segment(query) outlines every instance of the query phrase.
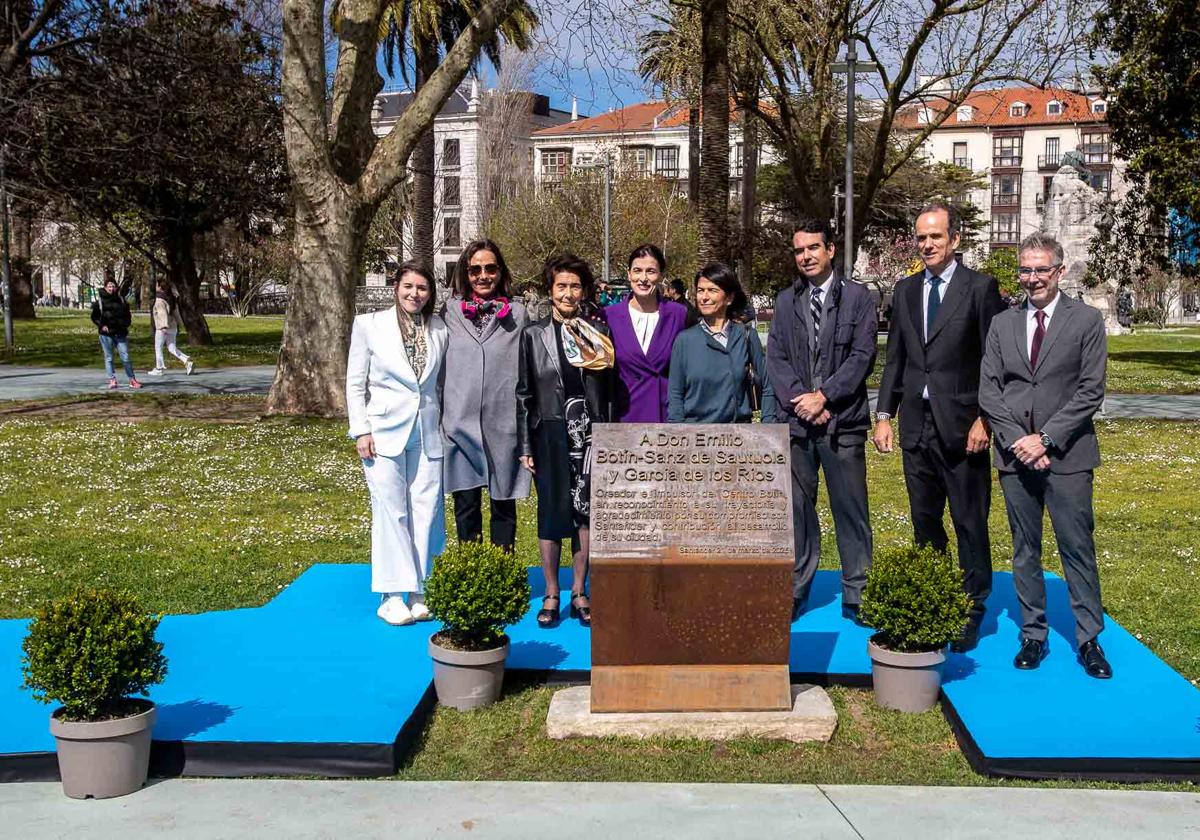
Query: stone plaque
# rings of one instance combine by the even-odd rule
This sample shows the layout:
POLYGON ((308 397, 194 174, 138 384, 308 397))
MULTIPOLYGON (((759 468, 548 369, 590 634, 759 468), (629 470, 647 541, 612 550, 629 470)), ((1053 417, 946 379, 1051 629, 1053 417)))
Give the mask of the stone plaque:
POLYGON ((593 430, 591 541, 593 611, 592 650, 592 711, 716 711, 788 709, 791 703, 788 668, 793 551, 788 430, 785 425, 596 424, 593 430))

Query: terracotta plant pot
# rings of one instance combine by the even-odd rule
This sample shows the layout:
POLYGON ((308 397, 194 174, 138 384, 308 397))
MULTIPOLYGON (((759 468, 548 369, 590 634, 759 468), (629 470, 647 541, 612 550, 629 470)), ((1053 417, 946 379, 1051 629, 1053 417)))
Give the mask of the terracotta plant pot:
POLYGON ((443 705, 464 711, 478 708, 492 704, 500 697, 503 682, 505 663, 510 647, 507 638, 501 647, 484 651, 459 651, 442 647, 435 642, 436 634, 429 641, 429 650, 433 663, 434 680, 438 701, 443 705))
POLYGON ((143 712, 124 718, 92 722, 65 721, 60 719, 61 709, 55 711, 50 718, 50 730, 57 742, 57 755, 64 793, 70 798, 109 798, 125 795, 139 790, 147 780, 152 730, 156 717, 156 711, 152 703, 143 700, 147 708, 143 712))
POLYGON ((872 639, 868 643, 869 654, 872 661, 872 675, 875 698, 879 705, 905 712, 921 712, 932 708, 937 702, 940 690, 942 667, 946 658, 945 649, 914 653, 896 652, 880 646, 872 639))

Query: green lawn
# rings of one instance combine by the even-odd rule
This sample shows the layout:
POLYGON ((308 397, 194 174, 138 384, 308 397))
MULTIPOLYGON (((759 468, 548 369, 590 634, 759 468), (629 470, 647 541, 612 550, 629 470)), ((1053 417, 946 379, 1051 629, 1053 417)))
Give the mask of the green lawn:
MULTIPOLYGON (((31 321, 19 320, 14 322, 15 355, 11 362, 20 365, 59 367, 102 367, 103 359, 98 340, 98 333, 86 310, 53 310, 39 309, 37 318, 31 321)), ((191 347, 186 344, 186 334, 181 331, 178 340, 179 347, 201 367, 218 367, 275 364, 281 340, 283 321, 282 316, 256 316, 241 318, 211 314, 207 319, 214 341, 212 347, 191 347)), ((129 338, 131 354, 136 371, 141 372, 154 366, 153 337, 148 314, 135 312, 129 338)), ((168 366, 178 367, 178 361, 168 355, 168 366)))
MULTIPOLYGON (((26 616, 41 602, 80 585, 102 583, 136 591, 154 611, 189 612, 263 604, 314 562, 367 562, 370 518, 363 476, 341 423, 321 421, 262 421, 237 425, 158 420, 141 423, 8 419, 0 428, 0 564, 0 617, 26 616)), ((832 745, 802 747, 749 741, 718 745, 681 742, 551 742, 540 734, 551 690, 515 682, 497 708, 468 716, 440 709, 430 723, 423 746, 400 775, 407 778, 645 779, 966 784, 992 783, 972 775, 940 714, 907 716, 878 709, 865 691, 835 689, 842 722, 832 745)), ((1194 498, 1200 476, 1200 443, 1193 424, 1110 420, 1099 427, 1105 460, 1096 480, 1097 540, 1106 607, 1114 617, 1193 683, 1200 681, 1200 509, 1194 498)), ((899 458, 869 455, 872 520, 879 548, 905 543, 911 535, 899 458)), ((1011 546, 998 487, 990 516, 996 569, 1005 571, 1011 546)), ((518 551, 531 564, 537 562, 533 503, 521 503, 518 551)), ((837 567, 827 507, 821 510, 826 533, 823 567, 837 567)), ((1047 567, 1061 569, 1053 540, 1047 541, 1047 567)))

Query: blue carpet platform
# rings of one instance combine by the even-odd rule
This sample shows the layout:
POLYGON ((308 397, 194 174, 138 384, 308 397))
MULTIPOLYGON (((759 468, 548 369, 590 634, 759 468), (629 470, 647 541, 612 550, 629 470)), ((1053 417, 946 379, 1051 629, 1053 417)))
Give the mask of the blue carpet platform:
MULTIPOLYGON (((313 567, 264 607, 164 618, 158 634, 169 660, 169 677, 151 695, 158 707, 152 770, 158 775, 239 776, 262 775, 367 776, 391 774, 418 737, 433 703, 427 643, 433 624, 391 628, 373 616, 377 598, 370 593, 368 566, 324 565, 313 567)), ((1017 606, 1009 574, 997 574, 980 645, 967 655, 952 655, 946 669, 943 707, 973 767, 982 773, 1035 778, 1062 777, 1128 780, 1200 778, 1200 692, 1110 619, 1102 640, 1116 673, 1112 681, 1091 680, 1076 662, 1065 585, 1057 577, 1049 580, 1050 655, 1038 671, 1019 672, 1010 664, 1017 645, 1017 606)), ((790 668, 799 681, 869 685, 868 631, 841 618, 836 572, 819 572, 810 610, 793 625, 790 668)), ((54 779, 58 773, 47 721, 48 710, 20 688, 20 644, 28 623, 20 619, 0 622, 0 781, 54 779)), ((572 620, 549 632, 536 627, 533 609, 512 629, 509 668, 537 672, 556 682, 586 682, 590 664, 590 633, 572 620)))

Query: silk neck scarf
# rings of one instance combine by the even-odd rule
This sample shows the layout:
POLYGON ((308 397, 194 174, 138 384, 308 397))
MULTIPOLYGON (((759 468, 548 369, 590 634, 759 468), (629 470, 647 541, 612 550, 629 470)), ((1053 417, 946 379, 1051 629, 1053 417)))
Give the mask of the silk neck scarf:
POLYGON ((614 350, 611 340, 582 317, 565 318, 555 308, 552 312, 553 319, 562 325, 562 346, 565 357, 572 366, 592 370, 601 370, 613 367, 614 361, 614 350))

